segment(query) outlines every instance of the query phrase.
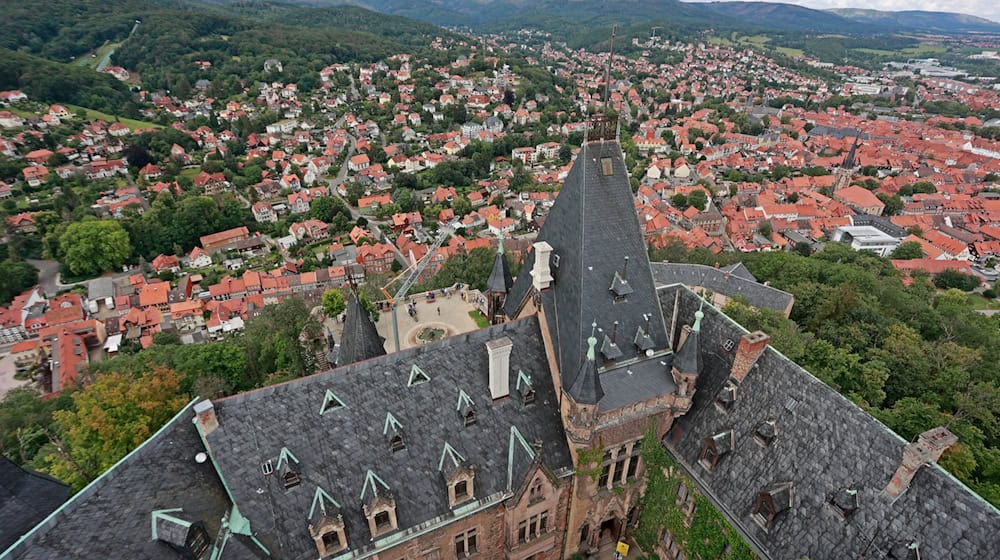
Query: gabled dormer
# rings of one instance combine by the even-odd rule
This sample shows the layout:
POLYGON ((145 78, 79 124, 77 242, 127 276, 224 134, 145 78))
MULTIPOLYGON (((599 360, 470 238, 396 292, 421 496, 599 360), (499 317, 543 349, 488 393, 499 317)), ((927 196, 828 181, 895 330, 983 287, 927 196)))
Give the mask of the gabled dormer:
POLYGON ((439 469, 446 484, 448 492, 449 504, 452 508, 474 498, 474 483, 475 473, 473 469, 467 465, 464 457, 449 444, 445 442, 439 462, 439 469))
POLYGON ((285 489, 289 489, 299 485, 301 482, 301 468, 298 460, 288 449, 283 447, 280 452, 277 464, 276 470, 285 489))
POLYGON ((207 532, 204 523, 187 521, 183 516, 183 508, 158 510, 151 512, 152 540, 161 542, 182 553, 184 557, 199 560, 208 558, 211 552, 212 541, 207 532))
POLYGON ((734 433, 731 429, 723 432, 716 434, 703 440, 702 449, 699 459, 699 464, 704 468, 709 471, 713 470, 722 456, 730 452, 734 447, 734 433))
POLYGON ((368 469, 361 494, 361 499, 363 506, 363 512, 368 522, 370 534, 374 538, 396 530, 398 526, 395 498, 390 491, 390 487, 372 471, 368 469))
POLYGON ((321 488, 317 486, 309 513, 309 528, 310 534, 314 540, 320 557, 324 557, 345 550, 348 546, 343 518, 340 504, 321 488))
POLYGON ((475 403, 472 399, 464 390, 460 389, 456 409, 460 419, 466 428, 475 424, 477 420, 477 412, 475 403))
POLYGON ((406 448, 405 435, 401 424, 391 412, 387 412, 384 424, 383 434, 389 446, 389 449, 394 453, 402 450, 406 448))
POLYGON ((751 517, 764 531, 768 531, 773 527, 778 515, 792 508, 794 497, 794 491, 792 482, 776 482, 768 485, 759 492, 753 505, 751 517))
POLYGON ((620 359, 623 355, 623 353, 619 347, 617 341, 619 322, 615 321, 610 335, 606 334, 604 336, 601 348, 601 352, 605 360, 612 361, 620 359))
POLYGON ((521 370, 519 370, 515 388, 516 391, 520 397, 522 405, 526 406, 535 403, 536 393, 531 378, 521 370))

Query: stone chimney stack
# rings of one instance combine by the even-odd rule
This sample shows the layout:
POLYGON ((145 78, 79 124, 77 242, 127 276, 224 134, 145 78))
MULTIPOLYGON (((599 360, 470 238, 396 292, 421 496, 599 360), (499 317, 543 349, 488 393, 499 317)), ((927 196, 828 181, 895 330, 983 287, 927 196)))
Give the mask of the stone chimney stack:
POLYGON ((196 422, 202 435, 207 436, 219 427, 213 403, 209 400, 202 400, 194 405, 194 411, 196 414, 196 422))
POLYGON ((534 243, 533 248, 535 254, 534 259, 534 264, 530 274, 532 278, 532 285, 537 292, 549 288, 553 279, 550 268, 550 258, 553 248, 545 241, 540 242, 534 243))
POLYGON ((512 350, 512 342, 507 336, 486 342, 489 359, 489 385, 492 397, 494 401, 505 398, 509 396, 510 372, 509 358, 512 350))
POLYGON ((936 462, 946 450, 957 442, 958 438, 945 427, 936 427, 919 435, 917 441, 907 444, 903 451, 902 461, 884 491, 893 498, 897 498, 906 491, 916 473, 922 466, 931 462, 936 462))
POLYGON ((731 370, 730 377, 738 382, 742 382, 756 361, 766 348, 769 341, 769 336, 765 333, 761 331, 756 331, 742 336, 739 342, 736 355, 731 370))

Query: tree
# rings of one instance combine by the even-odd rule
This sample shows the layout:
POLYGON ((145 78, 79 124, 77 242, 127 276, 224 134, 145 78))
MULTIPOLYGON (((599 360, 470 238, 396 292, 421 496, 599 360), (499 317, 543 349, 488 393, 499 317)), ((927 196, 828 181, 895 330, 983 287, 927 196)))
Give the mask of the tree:
POLYGON ((327 289, 322 295, 322 304, 326 317, 330 318, 334 318, 343 313, 346 308, 345 299, 342 292, 338 289, 327 289))
POLYGON ((105 271, 118 269, 132 253, 129 235, 116 220, 86 220, 70 224, 59 239, 61 262, 68 267, 71 272, 78 275, 92 275, 105 271))
POLYGON ((156 367, 139 376, 113 372, 98 376, 93 383, 72 395, 75 410, 61 410, 53 413, 52 442, 45 457, 46 471, 78 490, 109 468, 171 419, 187 403, 188 397, 180 392, 180 377, 172 370, 162 367, 156 367))
POLYGON ((947 289, 956 288, 966 292, 972 291, 980 286, 981 282, 977 277, 954 270, 946 270, 936 275, 933 280, 936 287, 943 289, 947 289))
POLYGON ((909 241, 900 244, 890 255, 890 259, 901 260, 921 259, 924 257, 922 247, 920 243, 915 241, 909 241))
POLYGON ((0 305, 4 305, 11 301, 15 296, 35 285, 38 281, 38 271, 32 266, 25 262, 2 261, 0 264, 0 276, 3 280, 0 284, 0 305))
POLYGON ((681 210, 686 209, 689 205, 688 201, 688 197, 682 193, 675 193, 671 198, 671 204, 675 207, 681 210))
POLYGON ((704 190, 696 189, 689 194, 687 201, 689 205, 694 207, 703 212, 706 208, 708 203, 708 195, 704 190))
POLYGON ((770 239, 773 232, 773 228, 770 222, 765 221, 761 223, 758 227, 758 233, 762 236, 766 238, 770 239))

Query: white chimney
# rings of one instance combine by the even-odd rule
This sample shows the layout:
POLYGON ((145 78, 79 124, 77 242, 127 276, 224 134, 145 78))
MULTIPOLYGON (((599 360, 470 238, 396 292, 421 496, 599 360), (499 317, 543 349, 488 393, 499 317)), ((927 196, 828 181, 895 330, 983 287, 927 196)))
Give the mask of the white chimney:
POLYGON ((509 396, 510 372, 509 358, 512 350, 513 343, 507 336, 486 342, 489 359, 489 383, 491 395, 494 401, 509 396))
POLYGON ((533 243, 533 249, 535 253, 534 262, 534 266, 530 272, 534 289, 540 291, 549 288, 553 279, 550 268, 550 255, 553 249, 546 241, 533 243))
POLYGON ((196 422, 200 429, 202 436, 207 436, 219 427, 213 404, 210 400, 204 400, 194 404, 194 411, 196 414, 196 422))

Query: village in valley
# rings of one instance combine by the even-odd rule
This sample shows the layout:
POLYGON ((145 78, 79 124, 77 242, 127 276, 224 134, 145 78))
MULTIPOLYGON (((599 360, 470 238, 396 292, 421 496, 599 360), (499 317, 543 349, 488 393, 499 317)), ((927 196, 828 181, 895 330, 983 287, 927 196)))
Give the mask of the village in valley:
MULTIPOLYGON (((123 493, 125 473, 156 473, 165 454, 164 494, 184 495, 182 469, 198 469, 191 486, 206 490, 208 529, 173 503, 142 511, 139 550, 220 557, 344 558, 406 549, 407 558, 621 558, 630 548, 674 560, 828 556, 840 538, 853 542, 846 557, 917 559, 921 535, 895 537, 918 526, 927 503, 945 509, 927 531, 946 535, 955 558, 988 545, 1000 523, 999 380, 990 377, 997 358, 1000 260, 1000 76, 991 74, 1000 44, 994 35, 921 35, 909 55, 834 62, 758 35, 710 32, 682 35, 617 27, 588 47, 535 28, 474 33, 462 28, 424 37, 425 46, 368 58, 325 57, 318 73, 280 55, 254 53, 253 79, 214 70, 245 60, 190 59, 168 87, 149 87, 142 71, 115 58, 109 42, 72 63, 111 77, 132 96, 127 117, 9 89, 0 93, 0 443, 18 477, 32 469, 48 473, 64 495, 1 549, 23 560, 60 549, 55 507, 93 511, 95 495, 123 493), (91 404, 82 397, 103 378, 124 383, 100 395, 127 408, 147 410, 131 441, 81 460, 63 442, 91 404), (310 427, 270 430, 261 418, 291 422, 306 409, 319 421, 368 413, 378 409, 371 433, 388 458, 310 474, 311 461, 347 461, 310 427), (800 469, 815 480, 866 473, 828 487, 771 479, 747 502, 728 464, 753 464, 756 485, 771 451, 809 456, 808 442, 828 435, 843 454, 830 468, 800 469), (390 471, 393 457, 418 456, 422 438, 433 440, 433 474, 411 484, 444 484, 441 496, 400 499, 418 467, 390 471), (501 543, 490 553, 490 532, 469 521, 503 502, 501 543), (789 525, 808 518, 814 539, 790 539, 789 525), (455 555, 415 548, 442 534, 455 555), (477 466, 470 440, 501 453, 477 466), (443 396, 447 382, 447 420, 429 419, 443 396), (325 477, 350 489, 349 503, 325 477), (883 556, 858 552, 865 540, 883 556), (408 397, 420 385, 434 397, 408 397), (971 531, 959 509, 980 525, 971 531)), ((129 40, 144 33, 145 21, 128 19, 129 40)))

